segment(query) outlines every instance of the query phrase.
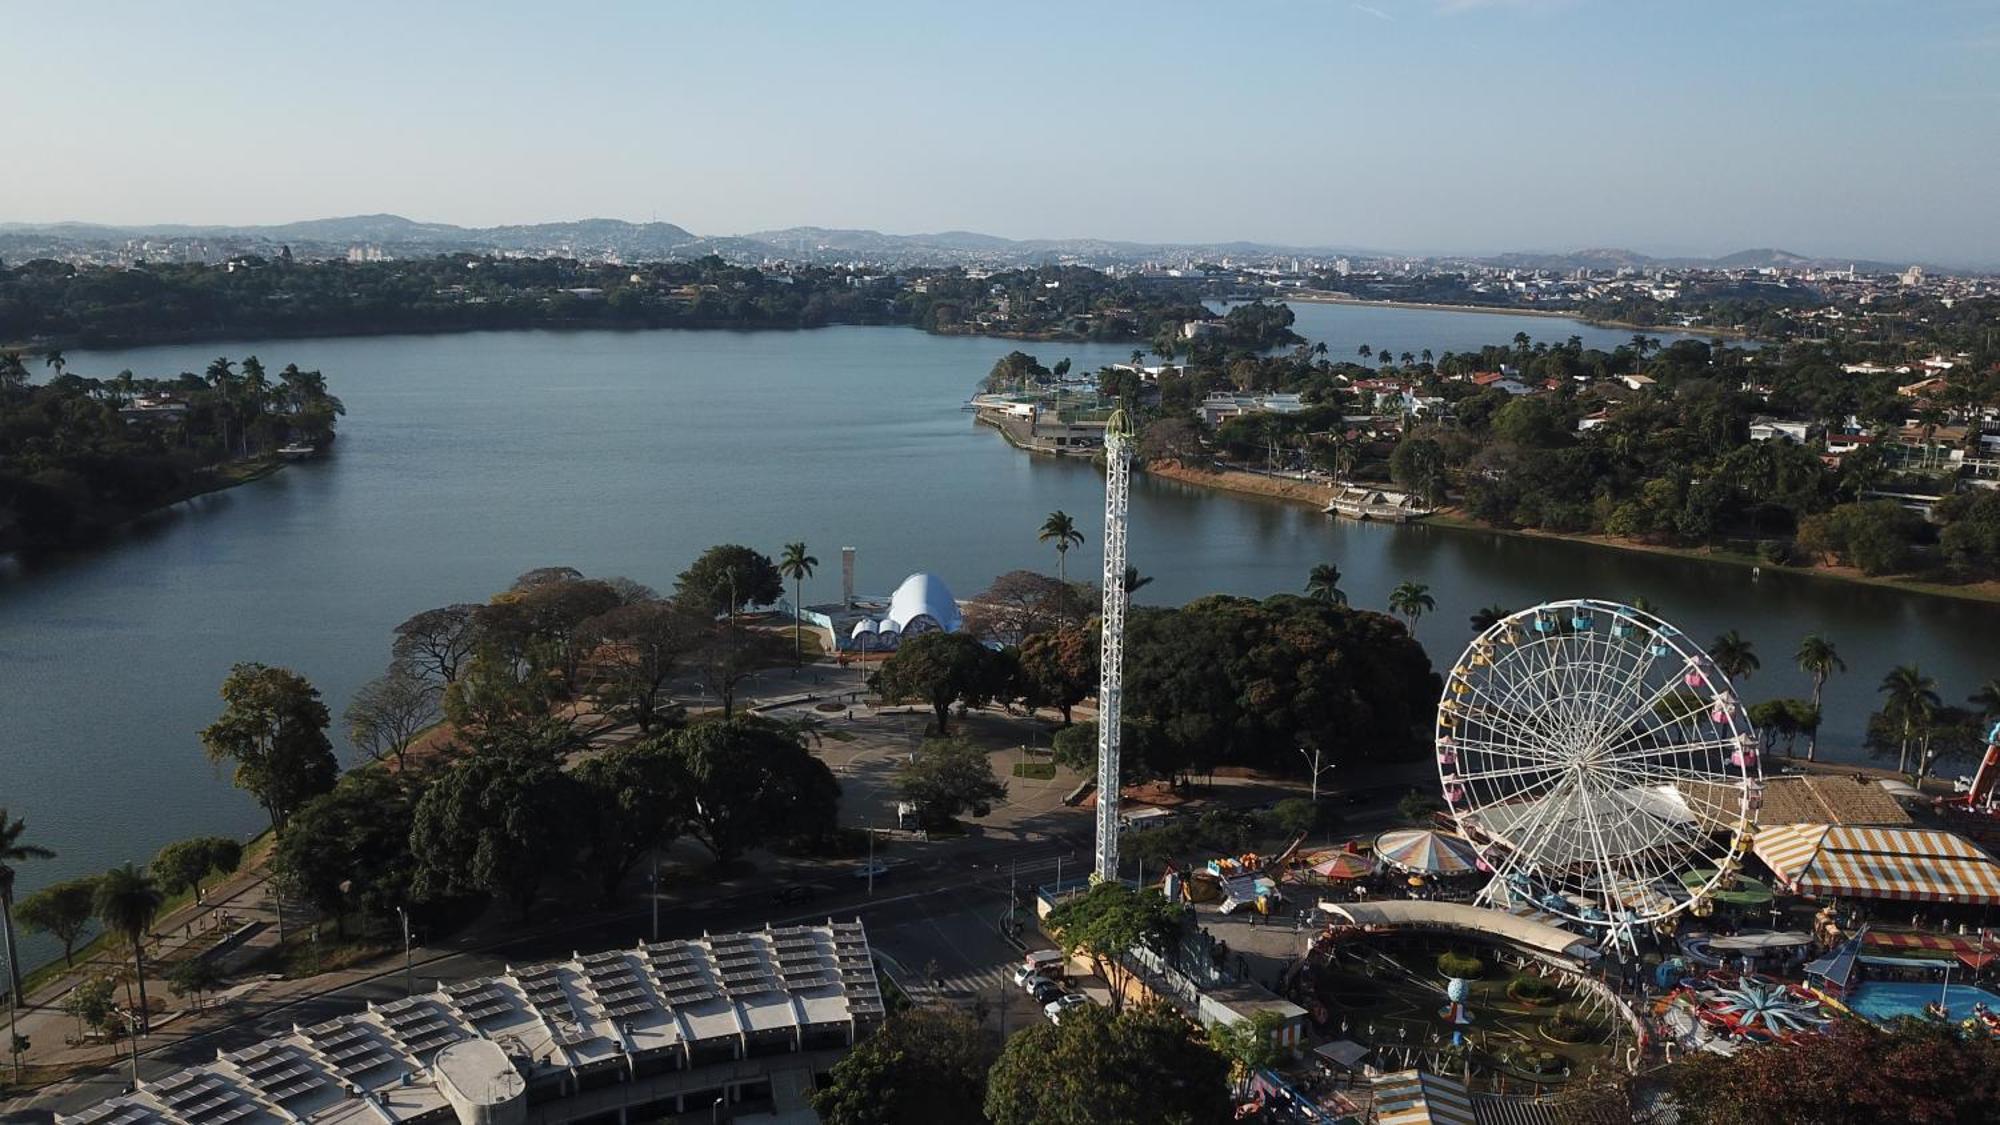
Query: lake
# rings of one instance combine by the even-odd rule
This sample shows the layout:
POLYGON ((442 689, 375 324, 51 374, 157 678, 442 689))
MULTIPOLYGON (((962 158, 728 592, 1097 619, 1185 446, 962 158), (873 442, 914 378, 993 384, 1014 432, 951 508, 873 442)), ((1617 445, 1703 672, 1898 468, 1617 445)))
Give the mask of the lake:
MULTIPOLYGON (((105 378, 126 367, 145 377, 202 369, 218 353, 320 369, 349 408, 334 455, 148 518, 105 549, 0 574, 0 803, 60 858, 22 867, 20 889, 149 857, 164 842, 194 834, 254 832, 263 814, 204 759, 196 734, 221 709, 216 689, 234 661, 291 666, 318 684, 337 718, 353 689, 385 666, 392 626, 423 607, 484 598, 534 566, 569 564, 595 576, 626 575, 662 589, 706 545, 736 540, 775 554, 787 540, 805 540, 823 562, 807 600, 838 597, 840 546, 858 547, 858 588, 885 593, 910 571, 932 570, 963 598, 1010 568, 1054 568, 1036 533, 1048 511, 1068 510, 1090 538, 1068 571, 1091 575, 1101 526, 1101 475, 1091 465, 1026 456, 959 409, 996 357, 1016 346, 1087 369, 1126 358, 1130 345, 1045 345, 928 335, 902 327, 838 327, 809 332, 535 332, 209 344, 71 354, 71 370, 105 378)), ((1807 691, 1789 658, 1801 634, 1821 630, 1837 642, 1851 669, 1831 683, 1824 746, 1852 754, 1885 670, 1919 660, 1952 702, 1995 673, 2000 608, 1739 568, 1484 533, 1341 523, 1310 510, 1136 477, 1130 559, 1154 581, 1137 600, 1169 604, 1214 591, 1259 595, 1299 590, 1314 563, 1335 562, 1355 605, 1378 608, 1400 581, 1426 582, 1439 604, 1417 630, 1441 667, 1458 658, 1473 610, 1567 596, 1645 597, 1699 641, 1734 627, 1756 643, 1765 667, 1741 688, 1750 700, 1807 691)), ((1530 336, 1610 347, 1631 335, 1548 318, 1301 304, 1298 330, 1344 358, 1361 345, 1440 353, 1530 336)), ((30 937, 24 960, 38 963, 58 950, 30 937)))

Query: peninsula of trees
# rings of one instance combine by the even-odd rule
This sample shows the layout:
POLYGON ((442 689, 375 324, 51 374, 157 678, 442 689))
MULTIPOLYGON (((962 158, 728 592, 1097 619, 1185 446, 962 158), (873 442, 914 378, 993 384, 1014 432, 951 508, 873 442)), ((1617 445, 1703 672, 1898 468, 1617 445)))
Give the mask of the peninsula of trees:
POLYGON ((53 349, 40 357, 48 380, 31 385, 28 361, 17 352, 0 352, 0 551, 64 546, 83 541, 131 518, 200 493, 240 482, 273 466, 279 448, 321 448, 333 440, 335 420, 345 410, 320 373, 289 365, 274 374, 255 356, 214 359, 203 374, 188 372, 171 379, 138 378, 126 370, 107 380, 69 372, 62 353, 53 349))

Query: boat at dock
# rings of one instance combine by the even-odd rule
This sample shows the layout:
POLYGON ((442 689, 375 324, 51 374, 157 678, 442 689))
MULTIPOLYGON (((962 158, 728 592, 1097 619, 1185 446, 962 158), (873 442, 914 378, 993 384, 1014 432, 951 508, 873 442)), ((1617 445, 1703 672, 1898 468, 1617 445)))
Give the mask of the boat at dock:
POLYGON ((281 459, 288 460, 302 460, 315 456, 319 451, 315 445, 308 443, 295 443, 280 447, 276 452, 281 459))
POLYGON ((1343 482, 1337 483, 1330 501, 1324 508, 1323 512, 1357 520, 1400 523, 1421 519, 1432 515, 1436 510, 1421 503, 1414 494, 1372 486, 1343 482))

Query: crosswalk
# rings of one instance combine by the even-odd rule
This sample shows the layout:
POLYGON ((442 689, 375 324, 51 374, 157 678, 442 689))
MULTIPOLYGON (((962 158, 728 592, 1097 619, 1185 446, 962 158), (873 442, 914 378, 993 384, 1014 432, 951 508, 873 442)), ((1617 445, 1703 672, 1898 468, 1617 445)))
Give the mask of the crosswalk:
MULTIPOLYGON (((1019 989, 1009 977, 1016 963, 1010 962, 1005 964, 980 968, 943 976, 942 995, 949 998, 968 998, 980 995, 992 996, 1019 989)), ((921 982, 925 992, 931 991, 931 982, 921 982)))

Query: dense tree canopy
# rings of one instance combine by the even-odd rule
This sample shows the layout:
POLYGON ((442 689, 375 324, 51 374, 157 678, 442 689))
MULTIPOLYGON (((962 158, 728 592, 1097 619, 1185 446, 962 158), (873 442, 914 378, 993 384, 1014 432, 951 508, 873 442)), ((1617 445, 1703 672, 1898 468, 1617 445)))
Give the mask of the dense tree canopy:
POLYGON ((983 1030, 964 1014, 939 1008, 914 1008, 891 1014, 879 1029, 835 1064, 826 1083, 814 1092, 813 1104, 825 1125, 934 1125, 982 1122, 987 1074, 997 1053, 983 1030))
POLYGON ((948 734, 950 707, 956 702, 974 708, 1006 693, 1012 678, 1012 662, 965 633, 928 632, 903 640, 895 653, 870 678, 870 685, 887 701, 919 700, 932 706, 936 720, 936 734, 948 734))
POLYGON ((929 827, 943 827, 966 812, 978 818, 988 815, 993 805, 1007 797, 1007 786, 995 776, 987 752, 962 738, 933 738, 925 741, 896 773, 896 793, 916 806, 919 819, 929 827))
POLYGON ((379 769, 363 769, 348 773, 332 791, 306 802, 295 814, 290 830, 281 837, 272 858, 272 874, 287 891, 307 901, 341 927, 350 914, 379 920, 391 917, 397 907, 409 905, 416 863, 411 849, 416 807, 412 789, 399 778, 379 769))
POLYGON ((697 723, 668 735, 665 746, 675 784, 684 796, 688 829, 723 862, 732 861, 753 845, 779 839, 824 837, 836 824, 839 787, 825 763, 809 754, 793 732, 762 721, 738 719, 697 723))
POLYGON ((708 549, 676 578, 676 596, 688 606, 709 611, 713 615, 734 614, 744 607, 776 603, 783 595, 782 575, 769 557, 751 548, 735 544, 722 544, 708 549))
POLYGON ((1840 1020, 1827 1031, 1725 1056, 1691 1053, 1670 1072, 1680 1120, 1688 1125, 1758 1125, 1780 1121, 1806 1125, 1868 1125, 1888 1121, 1949 1125, 1993 1121, 1994 1106, 2000 1105, 2000 1042, 1984 1036, 1965 1038, 1948 1025, 1906 1019, 1885 1032, 1858 1020, 1840 1020))
POLYGON ((1041 1022, 1011 1037, 989 1074, 985 1110, 992 1125, 1212 1125, 1232 1119, 1228 1081, 1229 1061, 1198 1035, 1192 1025, 1168 1006, 1148 1005, 1116 1015, 1091 1004, 1066 1015, 1060 1025, 1041 1022))
POLYGON ((507 898, 525 918, 548 882, 566 868, 575 845, 575 827, 586 814, 576 782, 553 764, 508 754, 480 753, 457 762, 432 783, 416 806, 410 842, 416 865, 411 889, 418 898, 431 899, 485 893, 507 898))

